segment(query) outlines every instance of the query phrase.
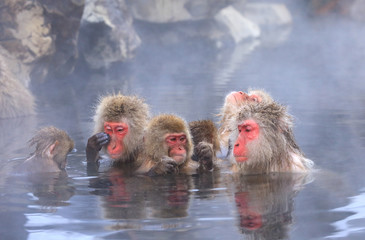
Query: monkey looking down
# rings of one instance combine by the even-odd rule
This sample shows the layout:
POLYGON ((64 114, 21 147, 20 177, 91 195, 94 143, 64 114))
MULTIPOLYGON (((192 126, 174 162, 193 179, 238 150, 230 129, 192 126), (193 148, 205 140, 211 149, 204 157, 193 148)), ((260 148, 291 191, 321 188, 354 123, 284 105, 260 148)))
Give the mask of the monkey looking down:
POLYGON ((163 114, 153 118, 148 125, 144 139, 144 154, 141 156, 143 163, 138 172, 142 173, 146 173, 149 175, 158 175, 170 173, 194 173, 198 167, 198 164, 190 159, 193 153, 193 145, 189 129, 187 124, 184 120, 177 116, 169 114, 163 114))
POLYGON ((232 169, 235 172, 248 173, 263 173, 274 172, 297 171, 301 172, 306 171, 312 168, 313 162, 305 157, 296 143, 292 129, 293 125, 292 117, 287 112, 285 107, 275 102, 269 94, 262 90, 251 90, 248 94, 241 92, 232 92, 226 96, 224 105, 220 114, 221 118, 219 133, 222 140, 222 144, 229 147, 228 151, 228 155, 232 162, 232 169))
POLYGON ((35 135, 29 142, 31 146, 35 146, 35 150, 30 157, 20 164, 15 167, 15 172, 25 173, 48 172, 60 172, 64 170, 66 166, 67 162, 67 154, 72 151, 74 147, 74 143, 67 133, 62 130, 58 129, 54 127, 44 127, 38 131, 35 135))
POLYGON ((271 102, 263 102, 259 103, 253 102, 243 106, 235 117, 230 122, 230 129, 232 129, 229 139, 233 146, 233 151, 230 157, 233 163, 233 170, 243 173, 293 172, 305 172, 312 168, 313 162, 305 157, 296 143, 292 131, 292 118, 287 112, 285 107, 273 101, 271 102))

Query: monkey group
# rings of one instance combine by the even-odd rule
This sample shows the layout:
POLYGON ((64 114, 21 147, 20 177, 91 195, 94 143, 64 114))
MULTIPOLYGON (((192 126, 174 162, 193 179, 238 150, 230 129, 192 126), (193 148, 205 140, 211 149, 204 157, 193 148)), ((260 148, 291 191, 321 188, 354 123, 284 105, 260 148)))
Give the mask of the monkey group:
MULTIPOLYGON (((231 173, 250 174, 266 174, 272 172, 308 172, 313 166, 313 162, 306 158, 296 143, 292 130, 293 124, 292 118, 287 112, 286 107, 274 101, 270 95, 262 90, 252 90, 247 93, 241 91, 229 93, 226 97, 222 108, 219 114, 219 128, 210 120, 201 120, 188 123, 179 116, 172 114, 163 114, 151 117, 148 105, 140 97, 115 94, 101 98, 95 109, 94 119, 94 133, 88 140, 86 147, 86 158, 88 165, 99 167, 100 151, 104 152, 111 160, 113 166, 131 174, 141 174, 151 176, 182 173, 191 174, 217 170, 227 162, 231 173), (217 154, 222 148, 227 148, 227 159, 218 159, 217 154)), ((70 137, 63 131, 53 127, 47 127, 40 130, 30 142, 37 147, 35 151, 18 169, 31 169, 35 171, 55 172, 65 170, 67 154, 73 149, 74 144, 70 137)))

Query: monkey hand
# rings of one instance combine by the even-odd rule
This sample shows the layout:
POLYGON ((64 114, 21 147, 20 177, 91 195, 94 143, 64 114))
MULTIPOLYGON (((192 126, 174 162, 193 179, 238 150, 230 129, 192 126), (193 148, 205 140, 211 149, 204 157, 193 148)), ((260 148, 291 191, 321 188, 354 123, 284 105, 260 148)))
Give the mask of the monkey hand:
POLYGON ((160 175, 164 174, 177 173, 178 171, 178 166, 176 162, 171 158, 167 156, 163 156, 165 157, 162 157, 160 162, 150 170, 148 174, 149 176, 160 175))
POLYGON ((199 163, 199 168, 200 170, 209 171, 213 169, 213 164, 214 154, 213 145, 209 143, 205 142, 200 142, 199 144, 195 146, 194 152, 195 157, 199 163))
POLYGON ((101 132, 94 135, 88 139, 88 142, 86 147, 86 151, 87 161, 95 162, 96 161, 98 157, 98 153, 104 145, 108 144, 110 141, 110 136, 107 134, 103 132, 101 132))

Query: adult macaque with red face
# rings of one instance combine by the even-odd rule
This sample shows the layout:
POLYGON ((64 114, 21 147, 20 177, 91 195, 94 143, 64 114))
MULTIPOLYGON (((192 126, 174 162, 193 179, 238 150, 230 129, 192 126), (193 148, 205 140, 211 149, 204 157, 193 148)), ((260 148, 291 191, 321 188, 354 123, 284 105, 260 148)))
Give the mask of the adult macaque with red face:
POLYGON ((273 100, 270 95, 262 90, 250 90, 247 94, 241 91, 237 91, 231 92, 225 97, 225 101, 220 113, 217 115, 221 117, 220 126, 218 130, 219 138, 222 146, 227 147, 229 146, 229 136, 232 130, 229 127, 230 120, 236 116, 241 108, 247 104, 258 103, 265 103, 272 102, 273 100))
POLYGON ((269 102, 250 102, 242 106, 236 115, 229 122, 229 129, 232 129, 230 133, 229 140, 233 146, 233 151, 230 155, 233 165, 233 172, 248 173, 289 172, 287 171, 302 172, 311 169, 313 164, 311 160, 305 158, 303 154, 295 142, 292 132, 292 118, 287 112, 285 107, 273 101, 269 102))
POLYGON ((119 165, 127 167, 127 165, 133 169, 138 167, 140 165, 136 161, 139 154, 142 150, 144 130, 147 125, 149 117, 149 112, 148 107, 140 98, 133 96, 125 96, 120 94, 103 97, 97 107, 94 118, 95 126, 95 134, 89 138, 86 149, 87 161, 90 162, 97 162, 99 158, 99 151, 103 148, 110 158, 114 160, 114 165, 119 165))
POLYGON ((149 175, 156 175, 181 172, 186 173, 194 172, 198 167, 198 163, 192 161, 191 159, 193 148, 191 137, 187 123, 182 119, 174 115, 163 114, 153 118, 147 127, 144 139, 144 154, 141 156, 143 163, 138 172, 142 173, 146 173, 149 175))

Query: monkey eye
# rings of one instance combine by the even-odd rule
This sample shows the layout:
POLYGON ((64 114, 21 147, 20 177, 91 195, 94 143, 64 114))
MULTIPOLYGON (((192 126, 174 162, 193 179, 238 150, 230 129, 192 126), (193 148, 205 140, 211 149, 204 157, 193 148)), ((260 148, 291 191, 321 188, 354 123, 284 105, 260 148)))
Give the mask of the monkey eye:
POLYGON ((112 132, 112 128, 110 126, 106 126, 105 129, 106 132, 112 132))
POLYGON ((250 132, 252 130, 252 126, 247 125, 246 127, 245 125, 245 130, 246 132, 250 132))

